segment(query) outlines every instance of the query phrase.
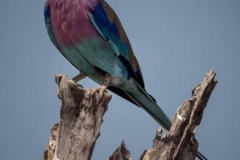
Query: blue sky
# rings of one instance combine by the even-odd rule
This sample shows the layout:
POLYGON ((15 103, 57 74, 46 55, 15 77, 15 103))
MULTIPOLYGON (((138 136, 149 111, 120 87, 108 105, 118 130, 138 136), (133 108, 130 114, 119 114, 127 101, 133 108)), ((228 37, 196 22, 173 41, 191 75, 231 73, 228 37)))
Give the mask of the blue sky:
MULTIPOLYGON (((154 96, 167 115, 173 117, 177 107, 190 96, 191 91, 197 83, 201 81, 206 72, 213 68, 217 73, 218 83, 210 99, 201 124, 197 129, 196 136, 199 143, 199 150, 210 159, 226 160, 224 159, 238 160, 240 156, 239 147, 240 141, 239 108, 240 70, 240 0, 187 0, 181 1, 153 0, 149 1, 143 0, 134 1, 120 0, 108 0, 109 4, 113 7, 118 14, 127 33, 139 62, 145 79, 146 88, 150 94, 154 96)), ((0 5, 0 47, 1 51, 0 68, 1 77, 0 84, 0 154, 2 160, 9 160, 22 159, 26 160, 41 159, 50 135, 50 129, 59 119, 59 112, 61 103, 56 94, 57 86, 54 81, 54 74, 64 73, 71 77, 75 76, 78 72, 70 63, 61 56, 51 43, 46 32, 43 15, 44 0, 33 1, 29 0, 16 1, 12 0, 1 0, 0 5)), ((142 110, 117 96, 113 95, 101 129, 101 135, 97 142, 92 160, 106 159, 120 144, 123 139, 131 153, 133 159, 139 159, 143 151, 152 147, 152 141, 159 126, 149 115, 142 110)), ((96 83, 89 79, 85 79, 80 83, 87 87, 97 87, 96 83)))

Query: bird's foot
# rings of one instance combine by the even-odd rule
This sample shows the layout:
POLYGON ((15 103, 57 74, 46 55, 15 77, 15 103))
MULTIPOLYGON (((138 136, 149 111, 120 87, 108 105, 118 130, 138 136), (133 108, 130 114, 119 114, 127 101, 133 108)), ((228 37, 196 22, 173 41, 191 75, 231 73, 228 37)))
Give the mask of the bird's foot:
MULTIPOLYGON (((78 87, 83 88, 83 86, 79 84, 76 84, 77 82, 78 81, 86 77, 86 76, 82 71, 80 74, 76 76, 72 79, 71 79, 68 81, 77 85, 78 87)), ((66 76, 62 74, 58 74, 56 75, 55 76, 55 81, 58 85, 60 88, 60 83, 62 79, 63 76, 66 76)), ((59 99, 62 99, 61 94, 59 88, 57 90, 57 95, 59 99)))
MULTIPOLYGON (((55 81, 58 85, 60 88, 60 83, 63 76, 63 74, 59 74, 55 75, 55 81)), ((57 97, 60 99, 62 99, 59 88, 57 90, 57 97)))
POLYGON ((63 74, 58 74, 56 75, 55 76, 55 83, 59 84, 57 85, 59 86, 62 78, 63 76, 63 74))
POLYGON ((101 86, 100 86, 96 88, 92 89, 90 96, 91 94, 91 96, 98 92, 99 93, 102 95, 107 89, 108 88, 104 85, 103 85, 101 86))
POLYGON ((106 74, 104 78, 104 84, 94 89, 93 90, 91 93, 91 95, 95 94, 97 92, 101 94, 102 95, 107 89, 108 85, 109 85, 111 80, 111 76, 108 74, 106 74))

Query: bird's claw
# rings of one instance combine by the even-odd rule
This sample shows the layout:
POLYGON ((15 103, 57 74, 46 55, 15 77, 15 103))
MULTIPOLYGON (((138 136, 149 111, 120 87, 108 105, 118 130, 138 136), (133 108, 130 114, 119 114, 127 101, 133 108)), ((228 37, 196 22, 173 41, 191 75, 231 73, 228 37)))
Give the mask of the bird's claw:
MULTIPOLYGON (((58 74, 56 75, 55 76, 55 81, 58 85, 59 87, 60 85, 60 83, 63 76, 62 74, 58 74)), ((62 99, 59 88, 57 90, 57 97, 60 99, 62 99)))
POLYGON ((57 90, 57 96, 61 101, 62 97, 63 96, 61 96, 59 88, 57 90))
POLYGON ((102 95, 107 89, 107 87, 103 85, 104 86, 100 86, 98 87, 93 89, 90 94, 92 96, 96 93, 98 93, 102 95))
POLYGON ((56 82, 59 86, 61 81, 61 80, 63 76, 62 74, 58 74, 56 75, 55 76, 55 84, 56 82))
POLYGON ((111 80, 111 76, 108 74, 106 74, 104 78, 104 84, 96 88, 91 91, 91 96, 95 94, 97 92, 102 95, 104 95, 102 94, 106 91, 109 84, 111 80))

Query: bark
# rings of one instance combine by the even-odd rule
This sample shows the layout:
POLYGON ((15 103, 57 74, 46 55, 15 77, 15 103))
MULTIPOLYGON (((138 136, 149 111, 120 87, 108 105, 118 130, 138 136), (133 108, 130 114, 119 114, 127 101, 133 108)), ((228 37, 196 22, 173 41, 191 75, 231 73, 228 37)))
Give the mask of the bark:
MULTIPOLYGON (((66 75, 59 75, 55 77, 59 85, 59 96, 62 101, 62 105, 60 115, 60 125, 59 125, 57 138, 54 146, 52 150, 55 151, 53 158, 55 160, 90 160, 92 155, 95 144, 100 132, 101 123, 103 122, 103 116, 107 109, 111 96, 108 92, 94 92, 90 89, 83 89, 83 88, 67 78, 66 75)), ((51 159, 52 155, 50 156, 44 156, 45 160, 51 159)), ((44 155, 49 155, 53 151, 46 151, 44 155)))
POLYGON ((192 97, 183 103, 177 110, 177 112, 174 117, 172 125, 170 131, 166 135, 162 137, 162 131, 160 128, 157 132, 154 140, 153 149, 144 152, 140 160, 191 160, 195 159, 197 151, 198 146, 198 142, 195 138, 195 131, 196 127, 200 124, 203 114, 205 108, 207 104, 209 98, 214 88, 217 83, 214 79, 216 74, 212 69, 209 73, 207 73, 202 82, 195 87, 192 92, 192 97))
POLYGON ((59 123, 57 123, 52 127, 51 132, 51 138, 50 136, 49 141, 47 149, 44 153, 44 158, 42 159, 47 160, 53 160, 54 154, 55 154, 56 144, 57 137, 58 133, 59 123))
POLYGON ((124 141, 123 141, 118 149, 115 149, 117 150, 113 152, 113 153, 109 158, 109 160, 131 160, 130 153, 126 148, 124 141))
MULTIPOLYGON (((101 125, 103 121, 103 117, 108 107, 108 104, 111 99, 109 92, 93 92, 93 89, 83 89, 82 86, 78 85, 64 75, 58 75, 56 79, 59 85, 59 96, 62 101, 62 105, 60 115, 60 120, 59 124, 55 124, 51 131, 52 136, 49 140, 49 143, 47 149, 44 153, 44 160, 90 160, 93 152, 96 141, 99 135, 101 125)), ((158 128, 152 149, 144 151, 140 159, 143 160, 191 160, 195 159, 198 147, 198 143, 195 137, 195 129, 200 123, 209 98, 217 82, 214 79, 216 74, 212 69, 204 78, 202 82, 193 89, 191 98, 183 103, 177 110, 177 112, 173 119, 173 123, 171 129, 166 135, 162 136, 162 130, 158 128)), ((120 146, 109 158, 109 160, 130 160, 130 153, 126 148, 123 141, 120 146)))

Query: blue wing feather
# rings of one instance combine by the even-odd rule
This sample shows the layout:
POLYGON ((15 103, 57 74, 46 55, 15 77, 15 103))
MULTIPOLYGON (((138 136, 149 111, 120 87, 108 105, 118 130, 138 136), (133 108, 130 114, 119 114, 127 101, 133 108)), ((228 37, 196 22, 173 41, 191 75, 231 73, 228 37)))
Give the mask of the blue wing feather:
POLYGON ((119 58, 126 68, 130 76, 133 78, 144 88, 144 83, 139 65, 134 55, 133 54, 132 49, 130 43, 122 26, 117 16, 113 10, 108 5, 107 8, 109 10, 106 10, 106 7, 104 8, 107 4, 103 1, 98 3, 92 12, 92 14, 90 17, 92 24, 103 38, 106 41, 110 43, 112 47, 115 52, 119 57, 119 58))
POLYGON ((109 20, 107 15, 101 3, 98 3, 92 13, 92 14, 94 21, 94 22, 100 30, 100 31, 103 35, 105 38, 110 39, 115 43, 120 44, 119 39, 120 41, 119 31, 117 25, 109 20))

